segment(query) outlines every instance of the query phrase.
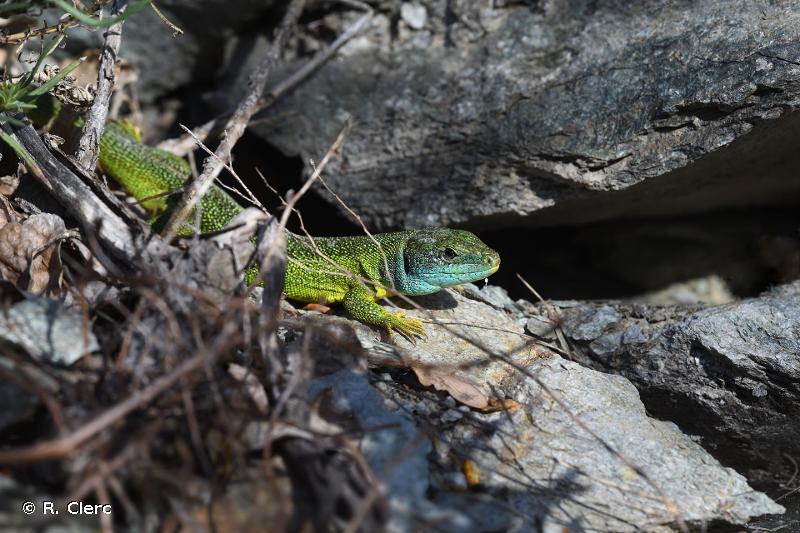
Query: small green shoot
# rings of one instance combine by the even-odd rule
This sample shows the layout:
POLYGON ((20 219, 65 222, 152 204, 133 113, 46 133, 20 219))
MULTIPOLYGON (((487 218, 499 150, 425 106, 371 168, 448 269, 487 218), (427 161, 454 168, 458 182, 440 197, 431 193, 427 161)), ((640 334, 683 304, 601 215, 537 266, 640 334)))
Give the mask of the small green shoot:
MULTIPOLYGON (((16 78, 6 78, 0 81, 0 125, 8 123, 17 126, 23 126, 24 122, 8 113, 18 113, 25 114, 36 108, 36 100, 54 87, 77 67, 82 61, 75 61, 43 84, 38 87, 33 83, 43 66, 45 58, 53 52, 63 40, 64 35, 59 35, 51 40, 43 50, 32 69, 16 78)), ((5 131, 0 131, 0 139, 8 145, 26 165, 30 171, 40 177, 45 178, 41 170, 27 150, 5 131)))
POLYGON ((43 172, 33 157, 16 139, 4 131, 0 130, 0 138, 16 153, 20 160, 24 162, 30 172, 36 175, 41 181, 47 181, 47 180, 43 172))
POLYGON ((32 6, 30 2, 13 2, 8 4, 0 5, 0 14, 15 11, 20 11, 28 9, 32 6))
POLYGON ((70 15, 76 20, 87 26, 94 27, 106 27, 125 20, 130 16, 141 10, 152 2, 152 0, 141 0, 131 5, 121 14, 114 17, 103 19, 93 17, 74 7, 71 3, 64 0, 49 0, 50 3, 58 7, 70 15))
POLYGON ((26 113, 35 108, 35 100, 48 92, 80 65, 81 61, 73 62, 39 87, 33 83, 43 66, 44 59, 53 52, 63 39, 64 35, 59 35, 50 41, 42 52, 33 68, 15 79, 9 78, 0 81, 0 124, 7 122, 17 124, 21 122, 5 113, 12 112, 26 113))

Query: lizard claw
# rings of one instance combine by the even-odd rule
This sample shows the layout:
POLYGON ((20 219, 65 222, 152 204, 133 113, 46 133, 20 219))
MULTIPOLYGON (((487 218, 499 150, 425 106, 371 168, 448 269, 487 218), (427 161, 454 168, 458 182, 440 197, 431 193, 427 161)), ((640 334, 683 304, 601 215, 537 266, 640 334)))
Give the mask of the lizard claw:
POLYGON ((423 338, 426 337, 424 327, 422 322, 416 318, 406 317, 402 311, 395 314, 390 314, 391 319, 387 327, 391 335, 392 330, 396 329, 399 333, 413 341, 417 337, 423 338))

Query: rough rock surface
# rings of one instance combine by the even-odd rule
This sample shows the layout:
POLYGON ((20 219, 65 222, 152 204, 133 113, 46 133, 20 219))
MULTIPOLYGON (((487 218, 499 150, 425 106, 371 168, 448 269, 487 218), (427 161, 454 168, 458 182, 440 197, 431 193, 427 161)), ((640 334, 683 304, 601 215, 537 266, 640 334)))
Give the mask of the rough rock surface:
MULTIPOLYGON (((626 376, 636 385, 648 410, 655 416, 678 423, 685 430, 702 437, 702 443, 727 465, 735 467, 752 481, 778 484, 791 478, 793 467, 786 457, 796 456, 800 422, 800 283, 794 283, 773 290, 757 298, 706 308, 648 306, 637 304, 579 304, 561 310, 563 332, 572 343, 577 360, 597 369, 626 376)), ((535 318, 530 328, 542 330, 535 318)))
MULTIPOLYGON (((360 375, 336 373, 317 383, 316 388, 332 387, 364 427, 385 427, 380 433, 366 431, 360 446, 387 489, 394 514, 412 508, 420 525, 458 510, 461 522, 444 521, 460 531, 504 530, 518 528, 569 526, 577 530, 632 531, 641 526, 650 530, 666 528, 677 518, 670 508, 672 504, 683 520, 693 523, 719 522, 741 524, 756 515, 782 512, 782 508, 763 494, 752 490, 741 475, 719 463, 671 423, 649 418, 632 384, 623 377, 604 374, 567 361, 543 348, 525 334, 522 324, 502 308, 509 306, 501 291, 469 289, 468 296, 451 290, 415 300, 426 309, 406 311, 410 315, 440 324, 427 324, 428 337, 413 344, 397 337, 395 345, 380 341, 372 328, 358 324, 355 330, 373 365, 408 366, 438 371, 444 381, 455 375, 457 385, 469 380, 490 397, 519 402, 519 408, 486 414, 460 405, 444 394, 422 390, 414 394, 387 375, 376 384, 387 399, 382 402, 360 375), (465 494, 468 483, 461 471, 467 458, 480 484, 465 494), (409 427, 385 413, 387 406, 417 425, 417 437, 409 433, 409 427), (418 462, 430 448, 429 438, 436 442, 426 477, 418 462), (509 363, 490 356, 485 352, 506 354, 509 363), (491 305, 472 298, 482 292, 491 305), (637 473, 636 468, 647 474, 649 482, 637 473), (605 446, 624 454, 624 460, 605 446), (387 466, 387 457, 398 458, 387 466)), ((311 314, 312 321, 340 322, 345 319, 311 314)), ((512 315, 520 314, 517 305, 511 304, 512 315)), ((413 525, 405 518, 400 523, 408 529, 413 525)))
MULTIPOLYGON (((415 3, 425 9, 426 17, 405 17, 399 2, 383 2, 367 33, 347 44, 339 56, 302 87, 273 107, 266 123, 253 129, 266 140, 305 161, 323 155, 348 115, 355 119, 341 159, 328 167, 329 183, 374 228, 461 223, 522 224, 520 217, 552 205, 561 221, 599 220, 620 212, 651 215, 658 212, 699 211, 717 207, 785 204, 800 199, 800 182, 791 178, 798 161, 792 139, 800 127, 800 2, 606 2, 522 2, 494 3, 430 0, 415 3), (596 200, 601 191, 611 198, 600 206, 596 200)), ((335 12, 325 23, 341 32, 361 14, 335 12)))
POLYGON ((88 352, 99 349, 97 340, 84 321, 80 312, 66 307, 57 301, 44 298, 30 298, 14 305, 0 317, 0 340, 21 346, 35 359, 66 365, 73 364, 88 352))

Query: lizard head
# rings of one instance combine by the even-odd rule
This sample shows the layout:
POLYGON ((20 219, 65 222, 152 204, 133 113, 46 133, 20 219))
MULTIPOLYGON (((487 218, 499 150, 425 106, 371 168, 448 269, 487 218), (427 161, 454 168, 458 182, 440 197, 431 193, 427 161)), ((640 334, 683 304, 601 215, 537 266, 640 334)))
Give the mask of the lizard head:
POLYGON ((484 279, 498 270, 500 262, 499 254, 490 248, 471 232, 460 230, 441 228, 443 229, 418 230, 407 240, 403 252, 403 282, 399 288, 407 295, 422 295, 436 292, 443 288, 484 279))

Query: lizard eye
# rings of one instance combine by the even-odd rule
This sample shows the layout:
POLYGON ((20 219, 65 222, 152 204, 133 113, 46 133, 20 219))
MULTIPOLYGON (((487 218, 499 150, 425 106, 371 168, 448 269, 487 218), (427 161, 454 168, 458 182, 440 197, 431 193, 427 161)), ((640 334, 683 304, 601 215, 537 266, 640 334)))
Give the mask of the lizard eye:
POLYGON ((450 260, 454 259, 457 255, 457 253, 451 248, 448 247, 443 250, 443 254, 442 254, 445 259, 450 260))

